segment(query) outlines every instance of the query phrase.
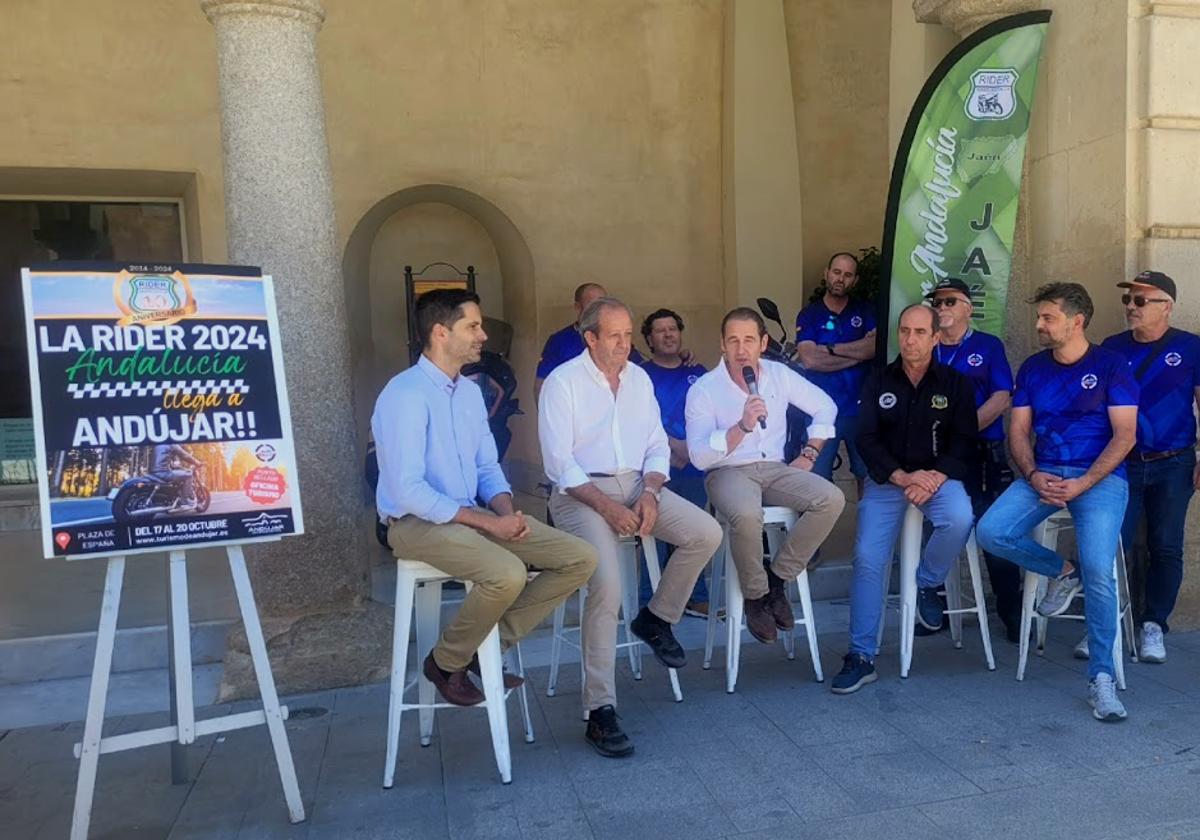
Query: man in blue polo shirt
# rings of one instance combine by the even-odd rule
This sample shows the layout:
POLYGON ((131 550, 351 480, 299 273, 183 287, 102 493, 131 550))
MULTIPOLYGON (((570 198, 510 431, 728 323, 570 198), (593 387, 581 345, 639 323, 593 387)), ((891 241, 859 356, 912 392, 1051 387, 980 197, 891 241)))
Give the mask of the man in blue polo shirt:
POLYGON ((832 256, 824 273, 825 293, 823 298, 801 309, 796 322, 797 353, 808 379, 827 393, 837 405, 836 437, 825 442, 812 471, 830 481, 832 477, 834 459, 840 444, 844 442, 861 501, 863 491, 863 481, 868 471, 855 442, 857 425, 859 396, 868 367, 867 363, 874 358, 876 321, 873 309, 867 302, 850 300, 849 294, 858 280, 858 261, 852 254, 839 253, 832 256))
POLYGON ((1097 720, 1114 721, 1125 719, 1126 709, 1117 697, 1113 677, 1113 646, 1117 630, 1114 561, 1128 496, 1124 461, 1137 439, 1138 386, 1123 355, 1089 343, 1085 331, 1095 308, 1086 290, 1077 283, 1049 283, 1035 293, 1038 342, 1047 349, 1026 359, 1017 375, 1010 426, 1010 445, 1014 463, 1021 476, 1003 493, 977 525, 976 534, 980 547, 1051 579, 1037 609, 1045 617, 1063 613, 1082 587, 1086 593, 1085 616, 1091 654, 1089 669, 1089 701, 1097 720), (1065 507, 1073 519, 1080 569, 1031 538, 1030 531, 1046 518, 1065 507))
POLYGON ((1140 387, 1137 444, 1125 463, 1129 485, 1129 499, 1121 535, 1127 554, 1131 556, 1140 524, 1145 520, 1148 555, 1145 582, 1145 602, 1141 620, 1142 633, 1139 660, 1161 664, 1166 658, 1164 639, 1182 580, 1184 529, 1189 502, 1200 477, 1194 454, 1197 432, 1193 406, 1200 401, 1200 336, 1169 326, 1177 292, 1174 280, 1161 272, 1145 271, 1131 281, 1117 284, 1128 291, 1122 297, 1129 330, 1107 338, 1102 345, 1123 355, 1140 387))
MULTIPOLYGON (((644 319, 641 332, 651 352, 651 358, 642 363, 642 368, 650 376, 670 449, 670 489, 703 510, 707 509, 707 495, 704 488, 704 473, 691 464, 686 441, 685 412, 687 392, 696 380, 707 372, 702 365, 685 363, 682 354, 683 319, 672 310, 660 308, 644 319)), ((709 608, 709 594, 703 575, 698 579, 685 609, 686 614, 706 619, 709 608)), ((641 603, 647 603, 652 595, 649 578, 643 566, 640 587, 641 603)), ((665 542, 658 542, 660 562, 664 567, 673 547, 665 542)))
MULTIPOLYGON (((1003 343, 995 336, 972 328, 973 306, 969 286, 959 278, 946 278, 937 284, 925 297, 938 313, 940 330, 934 359, 966 375, 973 387, 979 431, 974 459, 970 462, 968 475, 964 483, 971 498, 975 519, 979 519, 1014 479, 1004 443, 1003 413, 1010 407, 1013 380, 1003 343)), ((1005 627, 1009 642, 1019 642, 1021 574, 1015 564, 986 552, 985 559, 995 599, 996 611, 1005 627)))
MULTIPOLYGON (((536 369, 535 399, 539 396, 543 380, 558 366, 582 353, 586 348, 584 340, 579 330, 579 318, 592 302, 608 296, 608 291, 602 285, 590 282, 579 285, 574 291, 574 305, 576 320, 549 336, 545 344, 536 369)), ((633 364, 641 364, 643 360, 637 350, 631 348, 629 359, 633 364)))

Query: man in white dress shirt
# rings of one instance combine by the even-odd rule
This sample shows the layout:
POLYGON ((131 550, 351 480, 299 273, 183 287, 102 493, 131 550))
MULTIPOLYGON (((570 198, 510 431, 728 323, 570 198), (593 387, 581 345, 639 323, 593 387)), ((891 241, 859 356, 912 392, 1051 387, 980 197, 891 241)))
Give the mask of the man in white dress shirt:
POLYGON ((600 561, 589 583, 582 629, 585 672, 584 699, 590 714, 586 738, 602 755, 617 757, 631 754, 634 746, 618 725, 615 709, 615 648, 622 589, 618 540, 640 533, 676 545, 653 598, 631 622, 631 631, 648 645, 658 661, 677 669, 686 663, 683 650, 673 634, 698 577, 720 543, 722 531, 710 515, 663 486, 669 473, 670 451, 650 378, 639 366, 627 364, 634 336, 631 310, 616 299, 606 297, 593 302, 581 315, 580 330, 587 345, 584 352, 556 368, 544 381, 539 400, 539 436, 546 474, 555 485, 548 504, 556 526, 589 542, 597 549, 600 561))
POLYGON ((800 575, 834 526, 844 506, 844 495, 835 485, 811 471, 825 441, 835 436, 836 404, 825 392, 785 365, 760 358, 768 343, 764 321, 756 311, 741 306, 726 314, 721 326, 723 361, 697 381, 688 393, 685 416, 688 448, 693 464, 706 471, 706 489, 711 503, 729 523, 731 550, 744 598, 747 629, 762 643, 775 641, 778 630, 790 630, 795 622, 784 584, 800 575), (766 570, 762 561, 763 505, 789 507, 802 514, 766 570), (807 432, 808 442, 791 464, 783 462, 789 404, 813 418, 807 432), (744 370, 753 370, 756 390, 749 388, 744 370))

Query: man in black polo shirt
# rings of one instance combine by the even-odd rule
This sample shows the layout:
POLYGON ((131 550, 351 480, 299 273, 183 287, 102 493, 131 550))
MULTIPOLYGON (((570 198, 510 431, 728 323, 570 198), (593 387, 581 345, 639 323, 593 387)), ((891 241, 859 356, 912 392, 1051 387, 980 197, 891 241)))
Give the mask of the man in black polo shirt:
POLYGON ((964 547, 973 523, 972 505, 963 483, 974 455, 978 429, 973 388, 966 376, 932 359, 941 329, 934 309, 916 303, 902 311, 899 321, 900 356, 892 363, 871 373, 862 389, 857 444, 870 472, 859 507, 851 601, 850 640, 842 671, 833 679, 832 692, 846 695, 877 679, 874 665, 886 572, 909 504, 918 505, 933 528, 917 572, 917 623, 933 632, 941 628, 944 616, 937 592, 964 547))

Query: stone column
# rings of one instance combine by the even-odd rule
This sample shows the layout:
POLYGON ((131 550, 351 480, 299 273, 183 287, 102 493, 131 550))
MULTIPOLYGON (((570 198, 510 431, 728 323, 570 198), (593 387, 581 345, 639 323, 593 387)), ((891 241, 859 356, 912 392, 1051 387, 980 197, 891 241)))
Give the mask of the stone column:
POLYGON ((749 305, 759 296, 772 297, 787 320, 803 304, 803 239, 801 235, 801 194, 795 111, 783 0, 734 0, 726 6, 725 31, 723 135, 723 220, 725 255, 726 306, 749 305))
MULTIPOLYGON (((316 44, 325 13, 319 0, 201 0, 200 7, 215 28, 221 109, 228 246, 231 262, 261 266, 275 280, 307 535, 254 547, 250 553, 253 581, 281 693, 356 683, 382 676, 388 664, 386 611, 366 601, 369 590, 363 523, 362 476, 356 453, 351 385, 352 373, 316 44)), ((231 635, 222 690, 223 699, 256 691, 242 633, 231 635)))

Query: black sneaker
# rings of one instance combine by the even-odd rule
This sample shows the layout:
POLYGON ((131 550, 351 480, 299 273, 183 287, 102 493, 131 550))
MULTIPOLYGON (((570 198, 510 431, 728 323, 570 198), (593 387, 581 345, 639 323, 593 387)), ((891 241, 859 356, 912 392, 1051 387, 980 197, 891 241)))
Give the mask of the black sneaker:
POLYGON ((944 621, 944 612, 942 601, 938 594, 938 587, 918 587, 916 610, 918 623, 929 631, 938 631, 942 629, 944 621))
POLYGON ((682 647, 674 636, 671 625, 654 614, 647 607, 643 607, 630 624, 630 631, 646 644, 659 662, 669 668, 683 668, 686 664, 686 657, 682 647))
POLYGON ((872 661, 862 654, 852 652, 845 655, 843 659, 843 669, 832 679, 831 692, 839 694, 849 694, 855 692, 866 684, 876 681, 877 675, 872 661))
POLYGON ((634 753, 634 746, 628 737, 620 728, 614 706, 606 705, 590 711, 585 737, 597 752, 606 757, 624 757, 634 753))

